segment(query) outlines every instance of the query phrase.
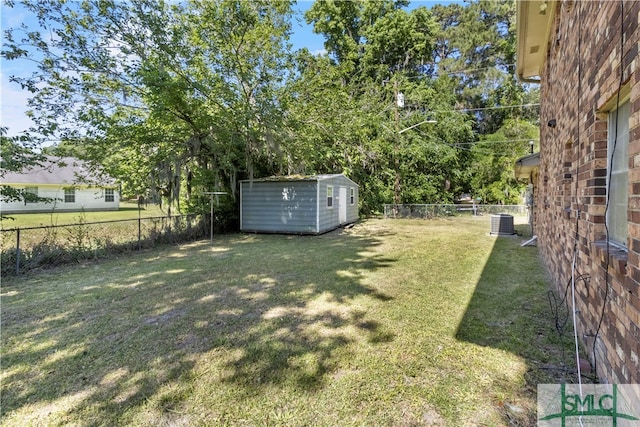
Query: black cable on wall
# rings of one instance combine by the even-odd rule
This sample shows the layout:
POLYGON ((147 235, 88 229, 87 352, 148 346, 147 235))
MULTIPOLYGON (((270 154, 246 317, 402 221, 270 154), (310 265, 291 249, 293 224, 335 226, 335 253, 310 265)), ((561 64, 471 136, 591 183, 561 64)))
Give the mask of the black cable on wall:
POLYGON ((612 164, 617 144, 619 119, 620 95, 624 80, 624 67, 623 63, 624 57, 624 0, 620 0, 620 17, 621 21, 620 28, 620 62, 619 66, 620 70, 616 101, 616 115, 614 129, 614 137, 612 141, 612 146, 611 153, 608 159, 607 184, 606 193, 605 214, 605 219, 604 223, 605 227, 606 242, 605 255, 605 294, 604 296, 597 328, 594 337, 593 347, 594 367, 594 374, 597 379, 597 362, 596 345, 604 318, 606 306, 609 298, 611 284, 609 282, 610 251, 609 247, 610 243, 610 234, 607 220, 607 216, 609 208, 611 191, 612 164))

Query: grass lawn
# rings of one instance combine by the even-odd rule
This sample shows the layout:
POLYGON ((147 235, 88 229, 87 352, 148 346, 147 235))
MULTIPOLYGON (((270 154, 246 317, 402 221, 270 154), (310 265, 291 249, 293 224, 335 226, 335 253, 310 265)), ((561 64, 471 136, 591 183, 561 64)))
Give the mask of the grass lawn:
POLYGON ((1 418, 3 425, 179 425, 396 426, 535 425, 536 383, 572 382, 571 338, 559 339, 547 301, 548 283, 534 247, 519 247, 522 238, 489 236, 489 217, 429 220, 366 220, 349 229, 318 236, 218 235, 213 246, 206 241, 134 254, 122 258, 41 272, 36 275, 2 280, 2 325, 1 418))
POLYGON ((17 228, 72 224, 82 222, 88 222, 118 220, 137 219, 139 214, 142 218, 149 217, 164 216, 167 214, 160 210, 159 205, 149 204, 138 212, 138 208, 137 203, 125 202, 121 202, 119 210, 113 211, 62 212, 8 214, 7 217, 0 220, 0 227, 3 229, 10 229, 17 228))

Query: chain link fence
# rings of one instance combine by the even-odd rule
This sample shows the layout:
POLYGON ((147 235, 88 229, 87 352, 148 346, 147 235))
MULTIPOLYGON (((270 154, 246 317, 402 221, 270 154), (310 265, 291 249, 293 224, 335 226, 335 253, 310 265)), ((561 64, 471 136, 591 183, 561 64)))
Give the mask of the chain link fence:
POLYGON ((102 258, 112 254, 149 248, 161 243, 175 243, 199 239, 210 234, 208 215, 177 215, 173 216, 150 217, 128 220, 120 220, 93 222, 81 222, 73 224, 5 229, 0 230, 0 260, 2 276, 15 275, 38 268, 54 267, 60 265, 85 260, 102 258))
POLYGON ((512 215, 528 215, 527 205, 495 205, 473 204, 384 204, 384 218, 408 218, 425 219, 461 215, 472 215, 477 216, 504 213, 512 215))

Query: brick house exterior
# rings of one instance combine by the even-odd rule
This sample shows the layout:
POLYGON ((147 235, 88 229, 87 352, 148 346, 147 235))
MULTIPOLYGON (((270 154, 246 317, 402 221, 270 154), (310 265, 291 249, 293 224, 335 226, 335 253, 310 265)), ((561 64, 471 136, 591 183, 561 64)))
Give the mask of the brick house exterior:
POLYGON ((575 283, 578 337, 601 382, 613 383, 640 383, 640 82, 638 51, 640 42, 639 22, 640 0, 608 1, 525 1, 517 3, 518 45, 517 75, 523 82, 540 83, 540 158, 534 181, 534 228, 541 257, 560 295, 568 288, 571 302, 571 283, 575 283))

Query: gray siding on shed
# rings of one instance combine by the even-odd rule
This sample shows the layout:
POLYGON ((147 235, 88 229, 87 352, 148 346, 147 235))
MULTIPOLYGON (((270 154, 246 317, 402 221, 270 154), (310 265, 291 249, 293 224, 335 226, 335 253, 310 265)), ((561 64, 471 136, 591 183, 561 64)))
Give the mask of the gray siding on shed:
POLYGON ((349 223, 355 222, 358 218, 358 185, 343 175, 320 175, 318 176, 296 179, 289 178, 246 181, 240 182, 240 227, 241 231, 250 232, 313 234, 323 233, 349 223), (327 189, 329 185, 334 188, 333 207, 327 207, 327 189), (352 188, 354 194, 352 205, 351 200, 352 188))
POLYGON ((298 233, 317 233, 317 189, 315 181, 242 181, 241 186, 241 230, 253 232, 298 233))
POLYGON ((355 222, 358 218, 358 187, 354 182, 342 175, 330 175, 328 176, 320 176, 318 182, 321 203, 319 205, 319 232, 329 231, 341 225, 355 222), (327 190, 329 186, 333 186, 333 207, 327 207, 327 190), (350 189, 354 188, 354 205, 350 204, 350 189))

